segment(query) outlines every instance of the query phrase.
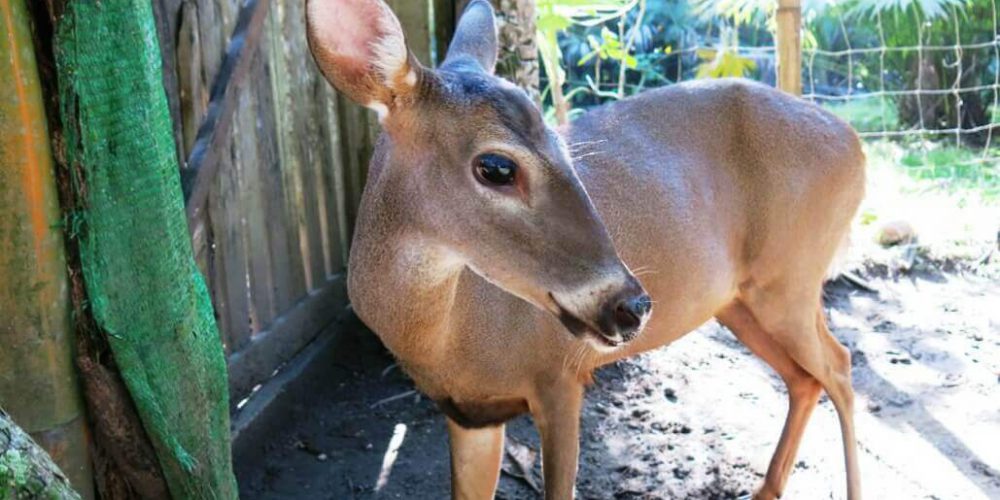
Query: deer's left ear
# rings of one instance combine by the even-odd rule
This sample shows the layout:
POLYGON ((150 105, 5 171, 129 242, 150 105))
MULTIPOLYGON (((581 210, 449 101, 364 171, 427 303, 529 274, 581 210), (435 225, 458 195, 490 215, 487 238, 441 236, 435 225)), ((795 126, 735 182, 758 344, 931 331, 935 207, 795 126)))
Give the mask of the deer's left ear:
POLYGON ((330 83, 352 100, 376 111, 382 119, 414 93, 420 76, 421 67, 411 56, 405 44, 404 34, 398 19, 382 0, 307 0, 307 30, 310 49, 319 67, 330 83))
POLYGON ((487 0, 471 0, 460 18, 442 68, 461 68, 478 70, 491 75, 494 74, 497 60, 498 38, 494 11, 492 6, 487 0))

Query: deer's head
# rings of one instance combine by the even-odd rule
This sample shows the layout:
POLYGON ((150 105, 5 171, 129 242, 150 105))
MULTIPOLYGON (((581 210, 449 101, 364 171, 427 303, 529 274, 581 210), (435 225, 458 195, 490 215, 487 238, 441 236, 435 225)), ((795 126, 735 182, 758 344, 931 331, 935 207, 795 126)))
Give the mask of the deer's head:
POLYGON ((384 131, 374 158, 371 175, 383 186, 376 195, 390 198, 395 218, 405 219, 409 231, 419 234, 419 240, 440 246, 462 264, 501 288, 557 316, 574 335, 584 336, 602 349, 628 341, 638 333, 651 310, 650 298, 620 259, 605 228, 576 173, 561 137, 545 124, 538 108, 521 89, 493 75, 498 48, 492 7, 484 0, 472 0, 462 17, 444 63, 436 71, 422 66, 407 48, 399 20, 381 0, 310 0, 307 6, 310 47, 323 74, 343 95, 377 112, 384 131))

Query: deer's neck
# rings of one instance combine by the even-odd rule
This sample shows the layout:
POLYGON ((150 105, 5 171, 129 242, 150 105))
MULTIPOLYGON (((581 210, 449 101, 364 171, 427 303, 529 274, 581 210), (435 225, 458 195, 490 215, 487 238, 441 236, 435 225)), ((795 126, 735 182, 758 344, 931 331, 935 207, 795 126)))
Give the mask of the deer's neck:
POLYGON ((408 230, 406 224, 393 222, 399 220, 399 210, 390 209, 378 196, 371 196, 362 211, 351 255, 348 286, 353 307, 361 319, 378 334, 389 349, 402 359, 418 359, 422 362, 435 363, 448 344, 449 323, 459 277, 465 266, 454 254, 408 230))

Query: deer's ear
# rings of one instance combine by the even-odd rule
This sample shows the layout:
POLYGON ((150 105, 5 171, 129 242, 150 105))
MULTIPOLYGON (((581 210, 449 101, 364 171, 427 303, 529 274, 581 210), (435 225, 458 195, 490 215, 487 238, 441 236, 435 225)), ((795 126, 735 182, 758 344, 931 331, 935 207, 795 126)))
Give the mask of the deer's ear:
POLYGON ((405 97, 414 92, 421 68, 409 54, 399 20, 382 0, 307 0, 307 30, 310 49, 319 67, 330 83, 352 100, 377 111, 382 119, 405 97))
POLYGON ((478 69, 488 74, 494 73, 497 60, 498 40, 493 7, 487 0, 472 0, 465 9, 460 19, 446 57, 442 67, 456 69, 469 68, 478 69))

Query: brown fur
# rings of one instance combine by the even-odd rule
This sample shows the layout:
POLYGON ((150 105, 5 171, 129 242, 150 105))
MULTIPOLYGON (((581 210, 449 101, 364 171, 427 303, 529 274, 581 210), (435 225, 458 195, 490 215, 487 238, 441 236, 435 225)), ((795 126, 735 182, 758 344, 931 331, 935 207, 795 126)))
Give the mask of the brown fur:
MULTIPOLYGON (((575 479, 583 385, 595 367, 670 343, 715 316, 781 375, 789 386, 791 410, 759 498, 777 498, 784 487, 803 429, 822 387, 829 393, 841 418, 850 499, 861 498, 853 431, 849 356, 828 332, 820 308, 821 285, 864 192, 864 160, 856 134, 847 125, 816 106, 760 85, 738 80, 700 81, 653 91, 592 111, 557 134, 543 125, 538 112, 523 93, 495 77, 446 62, 442 71, 422 70, 412 105, 393 109, 385 121, 361 205, 350 263, 349 292, 357 314, 378 334, 422 390, 452 413, 453 494, 459 498, 490 498, 494 490, 504 427, 462 428, 460 419, 471 411, 499 419, 523 400, 541 430, 546 497, 571 498, 575 479), (633 274, 623 270, 623 260, 655 301, 654 312, 639 337, 616 350, 599 349, 586 335, 572 336, 555 317, 550 291, 590 289, 594 305, 620 289, 635 288, 633 274), (496 199, 467 180, 471 159, 484 148, 510 146, 530 188, 511 199, 496 199)), ((485 50, 468 48, 475 38, 460 25, 463 48, 448 59, 481 58, 485 50)), ((597 312, 583 293, 575 314, 587 321, 597 312)), ((339 72, 338 62, 316 57, 327 76, 339 72)), ((488 9, 487 3, 475 1, 469 9, 488 9)))

